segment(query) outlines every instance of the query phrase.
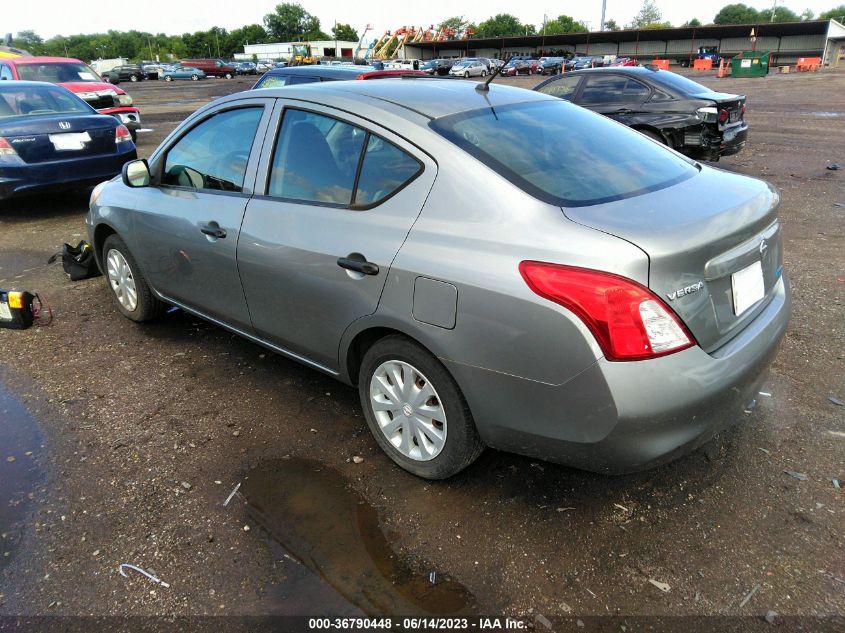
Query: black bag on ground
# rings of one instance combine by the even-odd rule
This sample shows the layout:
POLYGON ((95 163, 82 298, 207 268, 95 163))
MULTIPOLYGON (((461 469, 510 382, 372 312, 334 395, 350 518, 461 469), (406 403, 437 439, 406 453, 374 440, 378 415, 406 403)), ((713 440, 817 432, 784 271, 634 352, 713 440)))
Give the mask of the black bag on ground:
POLYGON ((65 243, 61 252, 54 254, 48 261, 49 265, 61 258, 64 270, 70 277, 72 281, 84 279, 101 275, 94 256, 94 250, 88 242, 83 240, 78 243, 75 247, 65 243))

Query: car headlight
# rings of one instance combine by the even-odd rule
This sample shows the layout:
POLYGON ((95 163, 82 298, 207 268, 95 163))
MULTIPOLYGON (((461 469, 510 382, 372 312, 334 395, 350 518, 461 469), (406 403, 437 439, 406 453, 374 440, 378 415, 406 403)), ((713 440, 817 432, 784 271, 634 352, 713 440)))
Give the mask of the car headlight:
POLYGON ((131 96, 127 94, 118 95, 118 101, 121 106, 130 106, 133 104, 133 100, 131 96))

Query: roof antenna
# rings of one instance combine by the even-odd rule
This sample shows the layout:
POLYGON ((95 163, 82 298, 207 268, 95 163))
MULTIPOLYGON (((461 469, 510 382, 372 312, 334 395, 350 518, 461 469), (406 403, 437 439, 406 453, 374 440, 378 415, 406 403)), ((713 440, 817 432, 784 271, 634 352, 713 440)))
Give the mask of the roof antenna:
POLYGON ((489 85, 492 81, 501 71, 504 67, 506 65, 512 60, 515 55, 516 54, 512 53, 505 63, 501 66, 497 66, 496 70, 488 79, 483 82, 478 83, 475 87, 475 90, 481 92, 489 92, 489 85))

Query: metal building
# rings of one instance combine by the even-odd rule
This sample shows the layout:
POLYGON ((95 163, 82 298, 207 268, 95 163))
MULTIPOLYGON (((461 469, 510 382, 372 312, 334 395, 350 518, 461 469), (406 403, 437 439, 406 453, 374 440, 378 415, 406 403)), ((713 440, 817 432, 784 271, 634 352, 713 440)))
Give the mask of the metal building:
POLYGON ((746 50, 771 50, 773 65, 795 63, 799 57, 822 57, 827 66, 845 65, 845 26, 834 20, 813 20, 811 21, 733 25, 719 25, 658 29, 643 29, 547 35, 464 39, 460 40, 423 42, 406 46, 405 56, 412 59, 475 57, 505 58, 512 54, 535 55, 551 55, 569 53, 585 55, 609 55, 647 60, 655 58, 668 59, 675 63, 687 64, 697 56, 699 47, 717 47, 721 56, 730 58, 746 50))

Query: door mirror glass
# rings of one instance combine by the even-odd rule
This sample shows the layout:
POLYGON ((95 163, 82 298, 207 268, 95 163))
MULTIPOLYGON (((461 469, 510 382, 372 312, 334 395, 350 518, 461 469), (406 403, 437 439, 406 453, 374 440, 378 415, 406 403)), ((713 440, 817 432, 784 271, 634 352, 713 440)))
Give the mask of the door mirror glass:
POLYGON ((124 164, 122 171, 122 179, 125 185, 134 188, 149 186, 151 178, 149 169, 146 160, 135 160, 124 164))

